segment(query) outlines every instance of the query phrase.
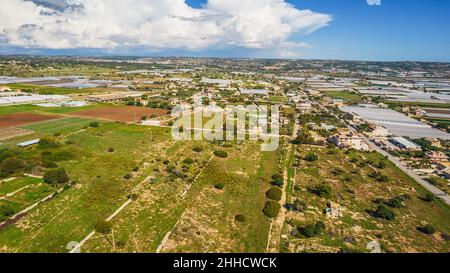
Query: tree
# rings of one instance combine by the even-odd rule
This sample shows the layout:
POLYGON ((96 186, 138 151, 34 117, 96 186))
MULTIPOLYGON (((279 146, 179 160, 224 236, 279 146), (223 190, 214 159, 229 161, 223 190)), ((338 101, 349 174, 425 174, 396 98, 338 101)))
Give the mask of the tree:
POLYGON ((314 224, 310 224, 303 227, 298 228, 299 233, 303 235, 305 237, 310 238, 318 236, 322 234, 326 227, 324 223, 320 221, 319 221, 314 224))
POLYGON ((60 168, 56 169, 52 169, 47 171, 44 175, 44 179, 45 183, 49 184, 53 184, 53 185, 66 183, 70 181, 70 179, 65 169, 63 168, 60 168))
POLYGON ((265 206, 263 209, 263 214, 270 218, 275 218, 278 216, 280 208, 281 208, 280 204, 278 202, 274 201, 271 200, 271 201, 266 202, 265 206))
POLYGON ((280 201, 282 196, 282 191, 281 189, 276 187, 273 187, 267 191, 266 194, 267 198, 272 199, 270 200, 280 201))
POLYGON ((12 174, 17 172, 23 169, 25 165, 24 166, 24 162, 20 159, 13 157, 12 158, 8 158, 4 160, 1 164, 1 171, 4 173, 8 174, 12 174))
POLYGON ((194 163, 194 160, 190 158, 187 158, 183 160, 183 163, 187 165, 190 165, 194 163))
POLYGON ((283 178, 280 174, 276 174, 272 176, 272 185, 279 186, 277 187, 282 187, 284 183, 283 178))
POLYGON ((402 206, 402 201, 397 198, 392 198, 387 201, 384 203, 390 207, 395 208, 401 208, 402 206))
POLYGON ((5 205, 0 205, 0 222, 2 222, 8 218, 14 215, 15 214, 15 210, 9 205, 7 204, 3 204, 5 205))

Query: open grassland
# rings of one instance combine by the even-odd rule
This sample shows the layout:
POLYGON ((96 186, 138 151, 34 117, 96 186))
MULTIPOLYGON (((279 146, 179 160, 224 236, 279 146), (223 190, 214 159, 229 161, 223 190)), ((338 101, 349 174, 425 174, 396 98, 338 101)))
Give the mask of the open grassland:
POLYGON ((58 165, 66 168, 75 185, 58 195, 50 201, 42 204, 28 214, 18 222, 3 229, 0 233, 0 250, 7 252, 67 252, 66 245, 72 241, 79 241, 92 231, 99 220, 105 219, 122 204, 137 185, 149 175, 153 173, 152 162, 156 157, 153 151, 157 151, 170 136, 167 129, 142 127, 114 123, 103 124, 98 128, 90 128, 78 134, 71 135, 67 138, 72 144, 48 149, 37 146, 26 151, 29 157, 36 156, 46 151, 51 153, 58 160, 58 165), (123 178, 127 174, 132 174, 130 179, 123 178))
POLYGON ((15 84, 7 84, 7 86, 14 90, 19 90, 36 92, 43 95, 59 95, 80 94, 88 94, 102 92, 110 92, 110 89, 94 88, 75 88, 57 87, 37 85, 25 83, 19 83, 15 84))
POLYGON ((170 230, 181 215, 188 202, 182 196, 194 179, 206 165, 216 145, 211 143, 190 141, 180 142, 169 140, 162 145, 151 151, 154 158, 150 163, 153 170, 149 180, 136 189, 137 199, 121 212, 112 222, 116 244, 113 246, 111 236, 97 234, 82 247, 82 252, 155 252, 166 233, 170 230), (202 152, 193 152, 194 147, 202 147, 202 152), (180 172, 184 173, 186 177, 179 177, 180 172), (185 159, 192 159, 191 163, 185 159))
POLYGON ((367 252, 366 246, 370 241, 378 240, 381 244, 382 250, 388 252, 448 252, 450 248, 450 243, 445 240, 445 235, 450 233, 450 208, 439 200, 428 202, 422 200, 426 194, 425 190, 377 153, 345 152, 341 150, 302 146, 297 154, 299 162, 294 180, 289 194, 292 199, 303 201, 306 205, 306 209, 302 211, 293 210, 288 213, 288 222, 284 227, 283 252, 323 252, 356 251, 367 252), (395 220, 387 220, 375 218, 373 213, 379 204, 401 196, 405 198, 397 208, 387 206, 395 215, 395 220), (320 220, 325 223, 325 232, 310 239, 296 231, 298 227, 303 228, 320 220), (343 210, 343 218, 327 218, 324 213, 327 198, 340 205, 343 210), (331 197, 317 194, 317 186, 322 183, 331 187, 331 197), (425 235, 417 229, 427 224, 431 225, 438 231, 433 235, 425 235), (375 171, 388 177, 387 181, 381 182, 371 176, 375 171), (318 154, 318 161, 310 162, 304 160, 305 156, 311 153, 318 154), (380 162, 384 162, 385 167, 381 168, 377 167, 380 162))
POLYGON ((27 105, 23 104, 25 105, 4 106, 0 106, 0 115, 4 115, 17 113, 28 112, 42 112, 58 114, 62 114, 79 111, 83 110, 94 109, 98 107, 105 106, 104 104, 93 104, 85 106, 79 107, 42 107, 29 104, 27 105))
POLYGON ((354 92, 338 91, 326 91, 328 92, 324 92, 326 96, 330 97, 333 99, 341 99, 346 102, 349 103, 358 103, 362 101, 362 97, 361 95, 354 92))
POLYGON ((188 205, 185 212, 166 243, 162 249, 163 252, 264 252, 266 247, 269 229, 269 220, 261 212, 265 202, 265 192, 269 187, 270 178, 277 170, 277 157, 275 153, 260 153, 258 143, 248 142, 241 145, 226 149, 230 158, 222 159, 216 157, 200 176, 192 188, 188 198, 188 205), (238 223, 235 218, 238 214, 244 215, 246 220, 238 223), (218 189, 214 186, 218 183, 224 183, 224 189, 218 189))
POLYGON ((67 117, 69 118, 63 118, 55 120, 48 121, 31 124, 32 125, 22 126, 21 128, 38 132, 42 133, 46 133, 51 135, 56 134, 66 134, 76 132, 85 128, 91 123, 96 121, 92 119, 80 118, 75 117, 73 118, 67 117))
MULTIPOLYGON (((54 191, 51 186, 43 183, 43 179, 38 178, 24 177, 20 177, 10 181, 1 182, 0 187, 0 207, 7 207, 12 210, 14 214, 18 213, 27 207, 39 201, 43 198, 47 196, 54 191)), ((0 223, 7 219, 2 217, 0 215, 0 223)), ((0 233, 2 232, 0 228, 0 233)))

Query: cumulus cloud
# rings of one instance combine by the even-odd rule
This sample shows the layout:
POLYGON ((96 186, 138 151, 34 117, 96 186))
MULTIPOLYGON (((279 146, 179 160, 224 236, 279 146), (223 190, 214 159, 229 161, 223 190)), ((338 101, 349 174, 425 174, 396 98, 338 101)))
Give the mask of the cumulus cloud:
POLYGON ((112 50, 123 48, 148 48, 151 52, 165 49, 198 50, 213 48, 244 47, 254 49, 296 48, 306 46, 300 43, 294 43, 289 40, 293 33, 308 34, 329 24, 331 16, 307 10, 300 10, 282 0, 209 0, 202 8, 196 9, 186 4, 184 0, 2 0, 0 11, 0 43, 15 47, 61 49, 91 48, 112 50))

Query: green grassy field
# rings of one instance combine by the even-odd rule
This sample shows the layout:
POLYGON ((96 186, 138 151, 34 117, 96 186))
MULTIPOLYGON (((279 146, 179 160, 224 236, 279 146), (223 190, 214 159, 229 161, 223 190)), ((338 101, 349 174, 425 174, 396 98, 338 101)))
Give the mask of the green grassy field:
POLYGON ((45 95, 58 95, 81 94, 86 94, 100 92, 101 89, 93 88, 74 88, 56 87, 37 85, 16 83, 18 84, 7 84, 6 86, 10 87, 12 89, 17 90, 15 89, 24 90, 30 90, 37 93, 45 95))
POLYGON ((367 252, 366 245, 373 240, 379 240, 385 252, 445 252, 449 250, 450 246, 449 242, 441 238, 441 234, 448 234, 450 230, 450 208, 439 200, 429 203, 421 200, 427 192, 388 161, 376 153, 365 153, 355 152, 345 153, 341 150, 333 150, 303 146, 298 154, 300 161, 292 192, 290 192, 291 198, 306 202, 307 208, 304 212, 291 211, 288 215, 288 224, 284 228, 284 234, 288 237, 284 241, 282 252, 337 252, 343 249, 350 249, 354 251, 367 252), (397 217, 391 221, 375 218, 369 213, 378 207, 374 200, 381 198, 385 201, 406 194, 410 197, 404 202, 400 208, 390 208, 397 217), (325 183, 331 186, 332 192, 331 200, 343 207, 343 218, 328 218, 323 214, 327 198, 318 196, 312 190, 321 183, 325 183), (311 238, 292 235, 296 228, 315 223, 319 220, 325 223, 326 229, 321 235, 311 238), (425 235, 416 229, 426 224, 430 224, 435 227, 437 231, 435 235, 425 235), (375 171, 379 172, 389 177, 388 182, 380 182, 368 176, 375 171), (302 159, 307 153, 316 153, 319 157, 319 161, 310 163, 302 159), (384 161, 386 166, 383 170, 376 167, 379 161, 384 161), (357 159, 355 163, 351 163, 351 159, 357 159))
POLYGON ((337 91, 328 91, 330 92, 325 92, 325 95, 332 98, 333 99, 341 99, 345 102, 352 103, 358 103, 362 101, 362 96, 358 94, 353 92, 337 91))
MULTIPOLYGON (((143 127, 111 123, 102 125, 98 128, 91 128, 81 133, 67 137, 73 144, 63 146, 50 151, 54 154, 63 149, 72 156, 67 160, 58 162, 58 165, 67 169, 72 180, 77 184, 73 187, 65 191, 49 202, 44 203, 28 214, 18 223, 10 226, 0 231, 0 251, 21 252, 67 252, 66 246, 68 242, 80 240, 92 230, 99 219, 105 219, 125 201, 133 188, 152 172, 151 163, 157 156, 157 152, 162 142, 167 141, 170 136, 169 132, 164 129, 143 127), (126 173, 132 173, 133 178, 128 180, 123 178, 126 173), (136 166, 141 168, 136 172, 132 171, 136 166), (108 148, 114 148, 114 152, 108 152, 108 148)), ((43 152, 41 148, 35 147, 27 151, 30 157, 43 152)))
POLYGON ((25 112, 40 112, 58 114, 62 114, 74 112, 83 110, 92 109, 103 106, 105 104, 93 104, 80 107, 43 107, 28 104, 28 105, 1 106, 0 107, 0 115, 4 115, 25 112))
POLYGON ((37 123, 21 127, 21 128, 38 132, 42 133, 46 133, 52 135, 56 133, 65 134, 76 132, 88 126, 92 122, 96 120, 75 117, 73 118, 64 118, 53 120, 37 123))

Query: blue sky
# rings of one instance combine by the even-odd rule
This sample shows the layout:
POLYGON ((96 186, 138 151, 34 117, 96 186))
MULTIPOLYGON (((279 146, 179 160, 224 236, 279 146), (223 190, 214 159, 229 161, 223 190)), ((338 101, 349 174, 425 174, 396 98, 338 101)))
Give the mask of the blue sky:
POLYGON ((170 1, 162 0, 78 0, 82 3, 75 8, 67 8, 71 4, 65 0, 31 0, 35 4, 22 0, 3 0, 0 12, 0 24, 4 27, 0 31, 0 54, 22 53, 29 54, 138 55, 236 57, 330 59, 398 61, 414 60, 421 61, 450 61, 450 0, 381 0, 381 6, 368 5, 367 0, 285 0, 293 6, 285 5, 281 0, 208 0, 186 0, 187 5, 181 0, 170 1), (307 9, 313 12, 302 12, 307 9))

